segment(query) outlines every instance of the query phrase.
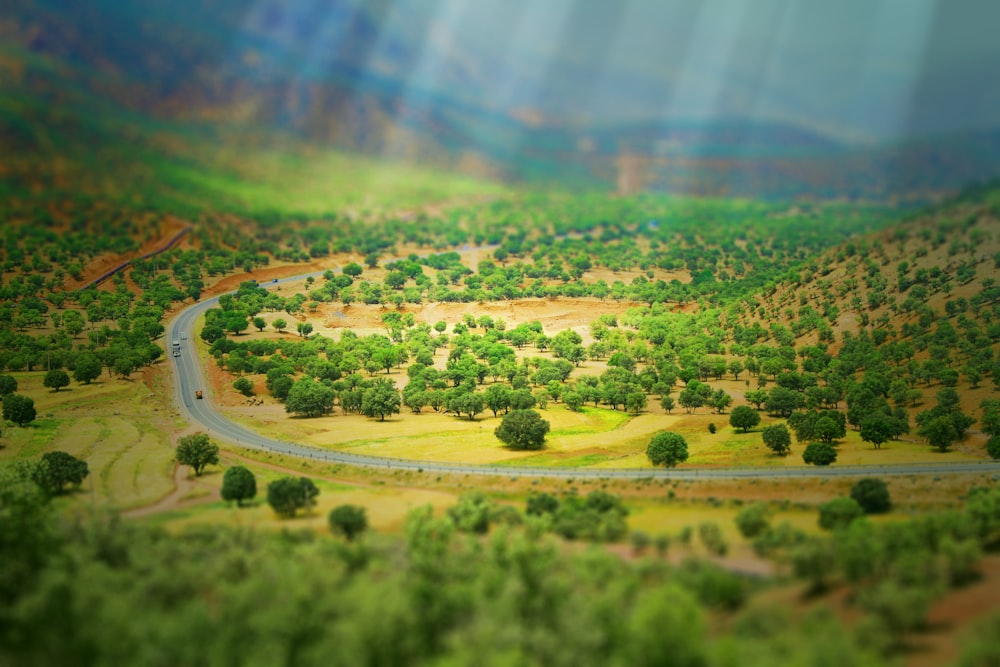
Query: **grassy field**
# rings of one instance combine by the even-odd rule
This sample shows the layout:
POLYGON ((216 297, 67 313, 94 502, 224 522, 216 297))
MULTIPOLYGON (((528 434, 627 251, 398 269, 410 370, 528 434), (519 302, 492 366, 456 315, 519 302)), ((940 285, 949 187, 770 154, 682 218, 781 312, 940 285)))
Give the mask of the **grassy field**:
MULTIPOLYGON (((426 411, 416 416, 406 411, 383 422, 356 415, 337 415, 310 419, 289 417, 277 406, 229 409, 232 419, 275 438, 290 439, 318 447, 385 457, 459 463, 517 465, 590 466, 604 468, 651 467, 645 453, 649 441, 657 432, 667 430, 682 433, 689 445, 689 459, 683 466, 740 467, 783 467, 804 465, 801 456, 804 444, 794 442, 789 457, 776 457, 762 444, 761 427, 778 420, 765 419, 763 425, 745 434, 728 426, 729 415, 712 414, 703 409, 693 414, 645 412, 637 416, 591 405, 576 413, 560 404, 551 404, 539 413, 552 425, 543 451, 521 452, 506 449, 492 434, 502 419, 489 412, 479 415, 475 421, 426 411), (707 424, 716 423, 718 433, 710 434, 707 424)), ((940 453, 917 439, 888 442, 879 451, 861 440, 858 433, 850 430, 838 445, 838 465, 898 464, 982 460, 971 436, 968 447, 940 453)))
POLYGON ((19 385, 19 393, 32 397, 39 417, 26 427, 7 426, 4 430, 0 450, 0 461, 33 458, 49 451, 62 450, 87 461, 90 473, 79 492, 95 502, 125 508, 147 505, 173 490, 174 450, 168 431, 181 428, 166 409, 158 408, 150 399, 152 393, 137 374, 129 381, 102 379, 89 386, 75 384, 56 393, 42 386, 43 372, 14 373, 19 385))

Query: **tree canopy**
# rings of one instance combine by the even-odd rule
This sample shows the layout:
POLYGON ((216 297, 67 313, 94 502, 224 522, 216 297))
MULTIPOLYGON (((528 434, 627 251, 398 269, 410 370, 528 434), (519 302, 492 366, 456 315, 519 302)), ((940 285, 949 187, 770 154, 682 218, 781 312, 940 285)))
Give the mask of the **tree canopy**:
POLYGON ((545 437, 549 430, 550 426, 548 421, 542 418, 538 412, 528 409, 522 409, 509 412, 502 419, 501 423, 494 431, 495 436, 511 449, 522 450, 538 450, 544 446, 545 437))

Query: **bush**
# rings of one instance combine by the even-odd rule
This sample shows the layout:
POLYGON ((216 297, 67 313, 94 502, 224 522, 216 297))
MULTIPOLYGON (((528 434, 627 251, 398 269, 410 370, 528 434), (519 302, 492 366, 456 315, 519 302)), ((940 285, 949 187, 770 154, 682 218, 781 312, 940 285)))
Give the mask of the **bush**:
POLYGON ((819 509, 819 525, 821 529, 830 530, 846 527, 854 521, 864 515, 864 510, 853 498, 845 497, 839 497, 822 504, 819 509))
POLYGON ((332 533, 342 535, 351 541, 366 530, 368 526, 366 510, 362 507, 349 504, 345 504, 332 509, 328 516, 328 522, 332 533))
POLYGON ((482 493, 477 491, 464 494, 459 498, 458 503, 447 510, 447 515, 459 531, 484 534, 489 530, 492 515, 495 509, 494 503, 482 493))
POLYGON ((986 445, 986 449, 988 453, 993 459, 1000 460, 1000 435, 995 435, 990 437, 986 445))
POLYGON ((647 456, 653 465, 663 465, 667 467, 673 467, 688 459, 687 443, 681 434, 670 432, 661 432, 654 437, 647 447, 647 456))
POLYGON ((710 553, 719 556, 724 556, 728 551, 728 545, 725 540, 718 524, 711 522, 704 522, 699 525, 698 530, 699 537, 702 543, 710 553))
POLYGON ((820 466, 824 466, 829 465, 835 462, 837 457, 837 452, 832 444, 824 442, 813 442, 808 444, 803 453, 803 461, 807 464, 812 464, 820 466))
POLYGON ((887 485, 883 480, 876 478, 865 478, 860 480, 852 486, 850 495, 862 508, 866 514, 883 513, 889 511, 891 504, 890 496, 887 485))
POLYGON ((769 528, 770 524, 770 510, 767 504, 762 502, 755 502, 741 509, 735 518, 735 522, 739 531, 743 537, 748 539, 755 538, 769 528))
POLYGON ((708 430, 710 434, 714 434, 717 432, 717 428, 715 424, 713 423, 709 423, 708 428, 708 430))
POLYGON ((254 385, 252 381, 242 376, 233 382, 233 388, 243 395, 248 397, 254 395, 254 385))
POLYGON ((316 503, 315 498, 319 495, 319 490, 309 478, 301 477, 297 478, 291 477, 284 477, 270 483, 267 488, 267 502, 280 517, 293 518, 299 509, 311 509, 316 503))

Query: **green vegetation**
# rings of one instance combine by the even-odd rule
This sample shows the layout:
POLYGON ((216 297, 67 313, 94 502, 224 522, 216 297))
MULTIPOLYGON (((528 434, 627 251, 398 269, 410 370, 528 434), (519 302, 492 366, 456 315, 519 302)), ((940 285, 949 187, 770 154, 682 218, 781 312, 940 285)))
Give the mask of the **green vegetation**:
POLYGON ((662 465, 666 467, 674 467, 688 459, 688 448, 684 437, 679 434, 671 432, 661 432, 650 441, 646 453, 648 458, 653 465, 662 465))
POLYGON ((9 393, 3 397, 2 406, 3 419, 13 422, 19 426, 24 426, 34 421, 36 417, 36 411, 34 405, 34 401, 30 397, 14 393, 9 393))
POLYGON ((207 465, 219 463, 219 449, 217 445, 211 442, 207 434, 200 433, 187 436, 183 436, 179 439, 176 452, 176 460, 182 465, 190 465, 196 476, 200 475, 207 465))
POLYGON ((891 501, 888 486, 883 480, 876 478, 862 478, 851 487, 850 497, 857 502, 867 515, 888 512, 891 507, 891 501))
POLYGON ((311 479, 304 477, 284 477, 267 484, 267 501, 276 514, 284 518, 294 518, 299 509, 309 512, 314 505, 319 494, 319 490, 311 479))
POLYGON ((365 508, 347 504, 336 507, 328 514, 328 522, 333 533, 343 535, 348 541, 352 541, 359 535, 366 531, 368 526, 365 508))
POLYGON ((252 500, 256 495, 257 491, 256 479, 253 473, 244 466, 233 466, 228 468, 224 474, 221 491, 221 498, 226 501, 236 501, 238 508, 246 501, 252 500))
POLYGON ((539 413, 533 410, 521 409, 516 409, 505 415, 500 424, 495 430, 495 436, 508 447, 517 450, 540 450, 544 445, 545 437, 550 427, 549 422, 541 417, 539 413))
POLYGON ((833 464, 837 459, 837 451, 834 446, 827 442, 810 442, 803 451, 803 461, 807 464, 811 464, 819 466, 825 466, 833 464))

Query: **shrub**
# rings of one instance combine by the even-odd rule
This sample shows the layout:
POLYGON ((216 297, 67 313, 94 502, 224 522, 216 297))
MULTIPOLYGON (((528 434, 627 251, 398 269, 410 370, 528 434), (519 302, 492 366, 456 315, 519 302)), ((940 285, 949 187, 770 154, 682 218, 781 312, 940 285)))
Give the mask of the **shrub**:
POLYGON ((328 516, 328 523, 333 533, 342 535, 351 541, 366 530, 368 526, 365 508, 349 504, 345 504, 332 509, 328 516))
POLYGON ((315 505, 319 490, 309 478, 301 477, 297 478, 291 477, 284 477, 270 483, 267 488, 267 502, 280 517, 293 518, 299 509, 306 509, 307 511, 315 505))
POLYGON ((864 511, 859 503, 852 498, 846 497, 839 497, 822 504, 819 509, 819 527, 826 530, 833 530, 837 528, 847 527, 850 523, 864 515, 864 511))
POLYGON ((996 459, 1000 459, 1000 435, 995 435, 990 437, 986 445, 986 449, 991 458, 996 459))
POLYGON ((860 480, 852 486, 850 495, 862 508, 866 514, 884 513, 890 510, 891 502, 887 484, 883 480, 876 478, 865 478, 860 480))
POLYGON ((736 525, 742 536, 749 539, 756 537, 769 528, 770 511, 768 505, 762 502, 755 502, 741 509, 735 518, 736 525))
POLYGON ((824 442, 812 442, 807 445, 803 453, 803 461, 807 464, 812 464, 820 466, 824 466, 829 465, 835 462, 837 457, 837 452, 832 444, 824 442))
POLYGON ((699 525, 698 530, 699 537, 702 543, 710 553, 719 556, 724 556, 728 551, 728 545, 724 538, 720 527, 715 522, 704 522, 699 525))
POLYGON ((254 395, 254 386, 252 381, 242 376, 233 382, 233 388, 243 395, 248 397, 254 395))

